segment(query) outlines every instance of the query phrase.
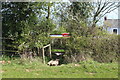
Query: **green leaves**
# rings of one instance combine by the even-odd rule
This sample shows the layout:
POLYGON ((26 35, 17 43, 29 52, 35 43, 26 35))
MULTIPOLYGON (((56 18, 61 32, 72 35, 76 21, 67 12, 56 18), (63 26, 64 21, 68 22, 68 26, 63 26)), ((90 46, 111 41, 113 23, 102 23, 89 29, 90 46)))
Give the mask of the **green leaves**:
MULTIPOLYGON (((37 47, 41 48, 45 45, 48 44, 50 39, 49 40, 49 35, 51 31, 52 31, 55 26, 55 23, 54 25, 51 19, 46 19, 43 12, 47 12, 48 11, 44 9, 48 6, 52 6, 52 2, 51 4, 47 3, 50 5, 45 5, 45 3, 43 2, 38 3, 34 3, 24 2, 26 3, 19 2, 21 3, 17 2, 18 3, 14 2, 10 2, 8 3, 2 3, 3 8, 2 6, 3 22, 3 37, 10 37, 14 38, 14 41, 9 42, 11 41, 9 40, 10 41, 5 41, 5 44, 13 45, 14 43, 16 46, 16 48, 12 47, 14 49, 22 51, 29 48, 32 49, 35 47, 37 47)), ((5 46, 6 48, 7 50, 7 46, 5 46)))
POLYGON ((70 12, 74 13, 73 14, 73 16, 77 16, 78 18, 86 21, 88 17, 89 18, 91 15, 91 10, 93 10, 93 7, 91 3, 87 2, 81 2, 83 3, 79 2, 72 2, 72 5, 70 7, 70 12))

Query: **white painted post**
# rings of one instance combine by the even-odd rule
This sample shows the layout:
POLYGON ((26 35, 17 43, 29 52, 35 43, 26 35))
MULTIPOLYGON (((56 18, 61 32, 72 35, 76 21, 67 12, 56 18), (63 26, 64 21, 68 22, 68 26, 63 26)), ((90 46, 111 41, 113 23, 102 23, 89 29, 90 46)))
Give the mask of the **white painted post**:
POLYGON ((50 53, 49 51, 50 57, 51 58, 52 57, 51 52, 51 45, 49 44, 47 45, 42 48, 43 54, 43 62, 45 65, 45 56, 44 49, 47 47, 49 47, 50 53))
POLYGON ((51 51, 51 45, 49 46, 50 54, 50 58, 52 58, 51 51))

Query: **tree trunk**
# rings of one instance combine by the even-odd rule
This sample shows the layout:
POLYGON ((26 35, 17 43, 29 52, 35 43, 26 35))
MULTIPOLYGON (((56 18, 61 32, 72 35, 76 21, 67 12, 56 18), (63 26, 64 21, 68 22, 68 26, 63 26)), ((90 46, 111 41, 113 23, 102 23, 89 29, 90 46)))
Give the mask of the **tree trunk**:
POLYGON ((50 5, 48 5, 48 14, 46 18, 49 19, 50 17, 50 5))
POLYGON ((40 50, 38 46, 37 50, 38 48, 38 55, 40 55, 40 50))

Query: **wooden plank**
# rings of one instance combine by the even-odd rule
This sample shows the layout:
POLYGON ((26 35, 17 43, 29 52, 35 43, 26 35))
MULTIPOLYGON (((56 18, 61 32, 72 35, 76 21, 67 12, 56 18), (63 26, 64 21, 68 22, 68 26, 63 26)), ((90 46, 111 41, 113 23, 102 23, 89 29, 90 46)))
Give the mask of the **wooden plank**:
POLYGON ((51 45, 49 44, 43 47, 44 48, 45 48, 51 45))

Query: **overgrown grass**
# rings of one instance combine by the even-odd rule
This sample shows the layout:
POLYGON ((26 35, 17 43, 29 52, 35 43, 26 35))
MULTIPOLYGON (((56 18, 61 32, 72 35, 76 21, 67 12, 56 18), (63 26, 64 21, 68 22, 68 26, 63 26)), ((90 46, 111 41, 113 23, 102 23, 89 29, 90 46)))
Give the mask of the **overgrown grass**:
POLYGON ((10 64, 8 63, 3 64, 2 69, 2 77, 5 78, 118 78, 118 63, 100 63, 93 61, 86 61, 75 64, 76 63, 68 64, 63 64, 59 66, 49 66, 45 64, 41 63, 41 61, 37 59, 32 62, 31 62, 28 60, 24 61, 19 59, 14 59, 16 60, 11 60, 11 63, 10 64))

